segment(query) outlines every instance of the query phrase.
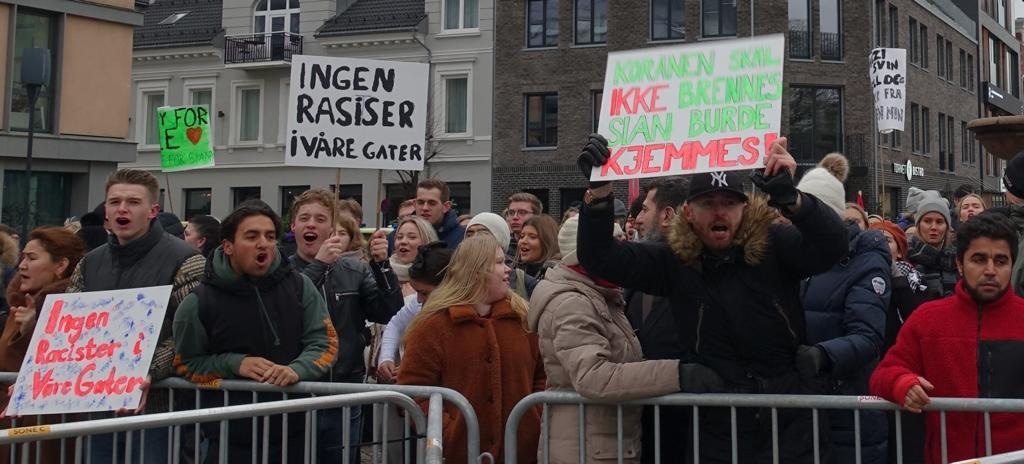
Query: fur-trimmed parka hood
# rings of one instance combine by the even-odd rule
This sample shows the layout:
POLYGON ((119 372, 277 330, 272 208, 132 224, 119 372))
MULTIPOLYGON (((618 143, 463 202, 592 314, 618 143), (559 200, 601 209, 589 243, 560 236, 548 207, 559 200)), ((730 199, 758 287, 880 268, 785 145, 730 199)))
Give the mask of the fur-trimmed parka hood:
MULTIPOLYGON (((768 205, 766 197, 759 195, 751 195, 743 214, 743 218, 739 228, 733 239, 733 247, 742 247, 742 254, 745 263, 750 266, 758 266, 768 253, 770 244, 769 234, 772 224, 779 215, 776 209, 768 205)), ((669 233, 668 242, 674 253, 682 260, 685 265, 697 267, 700 262, 700 257, 704 249, 702 242, 680 211, 676 217, 676 221, 669 233)))

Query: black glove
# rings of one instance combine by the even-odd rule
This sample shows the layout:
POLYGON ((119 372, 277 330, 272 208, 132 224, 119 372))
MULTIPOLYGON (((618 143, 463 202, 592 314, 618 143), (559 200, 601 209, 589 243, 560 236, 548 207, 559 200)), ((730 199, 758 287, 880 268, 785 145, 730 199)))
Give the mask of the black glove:
POLYGON ((829 361, 828 357, 822 348, 817 346, 799 345, 796 351, 795 364, 797 370, 802 378, 808 379, 817 377, 828 369, 829 361))
POLYGON ((700 393, 723 392, 725 388, 724 380, 716 373, 711 369, 701 364, 695 363, 680 363, 678 368, 679 374, 680 391, 686 393, 700 393))
MULTIPOLYGON (((588 142, 584 147, 577 159, 577 164, 585 178, 589 183, 593 168, 602 166, 608 161, 609 157, 608 143, 604 137, 596 133, 588 135, 588 142)), ((601 187, 610 183, 609 181, 600 181, 598 182, 590 182, 590 188, 593 189, 601 187)))
POLYGON ((789 210, 789 207, 796 206, 799 193, 795 186, 793 178, 788 170, 784 169, 774 175, 769 177, 764 176, 764 170, 756 170, 751 175, 751 181, 761 190, 765 192, 769 195, 769 205, 785 212, 789 210))
POLYGON ((927 244, 922 240, 913 240, 910 244, 911 246, 907 256, 907 260, 922 268, 939 268, 941 265, 941 253, 939 249, 927 244))

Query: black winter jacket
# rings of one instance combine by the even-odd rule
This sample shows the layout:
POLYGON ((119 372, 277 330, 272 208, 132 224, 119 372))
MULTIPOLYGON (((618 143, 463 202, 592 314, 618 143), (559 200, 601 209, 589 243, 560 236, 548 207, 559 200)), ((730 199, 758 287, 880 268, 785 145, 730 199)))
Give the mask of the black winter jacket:
MULTIPOLYGON (((831 393, 843 395, 867 395, 870 375, 881 359, 885 329, 886 313, 891 298, 891 253, 882 232, 872 230, 862 231, 855 225, 849 228, 850 236, 849 255, 828 271, 810 278, 803 284, 802 301, 806 315, 809 344, 814 344, 823 349, 828 357, 831 368, 827 374, 831 393)), ((887 440, 885 413, 879 411, 861 411, 862 435, 860 445, 864 463, 882 463, 886 462, 887 440)), ((846 411, 829 411, 829 419, 834 455, 838 462, 852 462, 856 446, 853 415, 846 411)))
POLYGON ((338 356, 328 376, 329 381, 355 383, 362 383, 365 372, 363 352, 370 340, 370 334, 365 321, 386 324, 404 304, 400 285, 395 274, 385 262, 368 264, 356 260, 343 258, 331 265, 319 261, 307 262, 296 254, 290 258, 292 265, 311 279, 326 301, 328 310, 339 340, 338 356))
MULTIPOLYGON (((790 218, 794 226, 772 224, 777 215, 763 197, 752 196, 731 249, 720 255, 709 252, 681 214, 669 235, 669 244, 620 242, 611 236, 613 213, 607 201, 596 207, 585 206, 580 216, 577 254, 585 270, 630 289, 670 298, 681 340, 693 340, 694 360, 713 369, 725 380, 727 391, 789 394, 818 392, 804 385, 796 373, 794 360, 797 347, 806 342, 803 312, 799 299, 800 280, 828 270, 847 253, 847 229, 834 212, 811 195, 802 194, 800 211, 790 218)), ((780 459, 784 462, 812 462, 810 414, 797 411, 779 411, 780 459)), ((757 410, 744 410, 737 416, 737 431, 744 439, 738 451, 741 463, 771 457, 772 421, 764 421, 757 410)), ((701 414, 701 462, 730 462, 730 413, 726 410, 701 414)))

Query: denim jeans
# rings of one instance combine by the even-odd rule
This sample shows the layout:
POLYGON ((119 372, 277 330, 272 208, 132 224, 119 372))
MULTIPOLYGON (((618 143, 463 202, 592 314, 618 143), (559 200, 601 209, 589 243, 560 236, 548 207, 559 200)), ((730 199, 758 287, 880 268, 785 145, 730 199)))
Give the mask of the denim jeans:
MULTIPOLYGON (((342 463, 344 450, 343 429, 344 408, 337 408, 320 411, 317 418, 318 426, 317 446, 318 462, 323 463, 342 463)), ((362 437, 362 425, 363 421, 361 407, 350 407, 349 434, 349 464, 356 464, 360 462, 360 444, 362 437)))

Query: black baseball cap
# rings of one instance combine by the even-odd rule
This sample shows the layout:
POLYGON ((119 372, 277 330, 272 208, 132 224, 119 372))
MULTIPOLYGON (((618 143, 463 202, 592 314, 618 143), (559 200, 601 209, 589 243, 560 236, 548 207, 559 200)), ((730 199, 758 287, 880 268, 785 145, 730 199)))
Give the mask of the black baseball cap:
POLYGON ((740 173, 740 171, 723 171, 694 174, 690 176, 690 185, 686 200, 690 201, 699 196, 710 193, 720 191, 726 191, 734 193, 740 197, 745 201, 749 200, 746 194, 743 190, 743 177, 740 173))

